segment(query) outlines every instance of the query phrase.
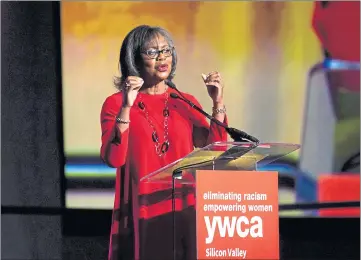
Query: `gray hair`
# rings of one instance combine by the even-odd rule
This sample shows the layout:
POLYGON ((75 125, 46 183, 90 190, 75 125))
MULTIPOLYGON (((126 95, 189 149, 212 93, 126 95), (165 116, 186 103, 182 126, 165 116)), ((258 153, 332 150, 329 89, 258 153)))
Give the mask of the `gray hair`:
MULTIPOLYGON (((121 78, 116 78, 115 85, 118 89, 121 89, 121 85, 128 76, 136 76, 140 77, 140 73, 139 64, 141 60, 141 53, 144 49, 153 39, 159 35, 163 36, 166 40, 169 46, 174 48, 174 44, 171 35, 164 29, 160 27, 154 27, 146 25, 142 25, 135 28, 127 34, 123 42, 120 50, 119 61, 119 65, 121 74, 121 78)), ((170 74, 168 80, 174 79, 177 62, 177 54, 175 49, 173 49, 172 56, 172 66, 170 74)))

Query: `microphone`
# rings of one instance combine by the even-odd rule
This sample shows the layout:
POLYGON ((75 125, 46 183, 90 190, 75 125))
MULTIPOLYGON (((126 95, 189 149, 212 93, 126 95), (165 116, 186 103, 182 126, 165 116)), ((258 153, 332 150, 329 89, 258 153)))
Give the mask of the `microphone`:
POLYGON ((182 94, 176 87, 174 83, 168 80, 165 80, 166 84, 171 88, 177 91, 180 94, 174 93, 175 92, 170 93, 170 97, 174 99, 179 99, 183 101, 199 112, 218 125, 224 128, 231 137, 235 142, 241 142, 245 139, 247 140, 258 144, 259 140, 243 131, 230 127, 229 127, 204 111, 182 95, 182 94))

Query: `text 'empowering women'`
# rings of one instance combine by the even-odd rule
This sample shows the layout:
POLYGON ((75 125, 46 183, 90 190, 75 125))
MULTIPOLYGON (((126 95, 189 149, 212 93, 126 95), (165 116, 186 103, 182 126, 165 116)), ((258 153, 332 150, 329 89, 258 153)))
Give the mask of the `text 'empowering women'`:
POLYGON ((203 200, 217 201, 217 203, 204 204, 204 212, 211 211, 215 213, 219 211, 235 211, 245 213, 247 210, 251 212, 273 212, 273 206, 269 204, 244 204, 243 201, 252 201, 257 202, 261 201, 266 202, 267 200, 267 194, 261 194, 256 192, 251 194, 246 194, 231 192, 224 193, 220 192, 215 192, 209 191, 203 194, 203 200), (232 203, 219 203, 219 201, 223 201, 230 202, 232 203))
POLYGON ((254 172, 248 174, 238 175, 238 181, 234 174, 228 181, 225 174, 219 176, 214 172, 214 180, 210 183, 210 175, 207 176, 208 187, 204 184, 197 185, 197 240, 198 254, 199 258, 208 259, 268 259, 272 259, 272 257, 277 257, 276 247, 278 251, 278 243, 273 246, 274 252, 269 252, 268 255, 260 255, 255 249, 264 244, 266 240, 271 243, 271 240, 278 238, 278 189, 277 174, 273 174, 272 178, 268 176, 264 180, 268 184, 259 185, 262 181, 259 177, 255 179, 254 172), (273 183, 274 187, 270 187, 273 183))

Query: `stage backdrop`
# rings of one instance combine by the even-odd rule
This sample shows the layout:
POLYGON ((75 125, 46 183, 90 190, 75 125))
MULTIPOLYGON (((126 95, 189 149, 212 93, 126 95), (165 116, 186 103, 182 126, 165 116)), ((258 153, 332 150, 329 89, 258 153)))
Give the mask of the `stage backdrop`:
POLYGON ((200 102, 206 111, 211 112, 211 103, 200 75, 215 70, 220 71, 225 81, 225 100, 230 124, 256 136, 264 142, 281 142, 300 143, 307 76, 309 68, 323 58, 320 46, 311 26, 313 2, 133 2, 123 2, 62 2, 62 29, 64 134, 65 150, 68 162, 65 171, 68 179, 67 206, 78 207, 112 208, 113 203, 113 191, 114 169, 104 168, 99 159, 101 134, 99 118, 101 107, 106 97, 116 91, 113 85, 113 77, 119 75, 118 68, 119 50, 123 39, 130 30, 141 24, 155 25, 164 27, 173 35, 179 56, 179 62, 175 80, 176 85, 183 91, 193 94, 200 102))

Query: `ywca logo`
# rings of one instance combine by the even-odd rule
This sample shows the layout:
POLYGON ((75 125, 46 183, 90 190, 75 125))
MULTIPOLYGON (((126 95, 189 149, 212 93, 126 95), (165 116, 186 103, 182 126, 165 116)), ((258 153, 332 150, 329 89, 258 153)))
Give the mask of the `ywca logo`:
POLYGON ((226 216, 227 217, 215 216, 213 217, 205 216, 204 219, 207 231, 207 237, 205 240, 206 244, 212 243, 217 230, 221 238, 227 237, 232 238, 236 233, 240 238, 253 237, 251 238, 263 237, 263 222, 261 216, 254 216, 249 219, 245 216, 238 216, 240 217, 234 216, 230 217, 226 216))

